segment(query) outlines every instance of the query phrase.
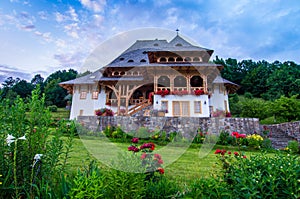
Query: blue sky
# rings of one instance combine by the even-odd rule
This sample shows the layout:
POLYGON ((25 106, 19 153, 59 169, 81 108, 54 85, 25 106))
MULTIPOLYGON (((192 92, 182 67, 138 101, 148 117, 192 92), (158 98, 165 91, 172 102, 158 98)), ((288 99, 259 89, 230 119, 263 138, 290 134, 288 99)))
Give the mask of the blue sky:
MULTIPOLYGON (((179 29, 181 35, 192 40, 200 46, 215 50, 213 58, 217 55, 223 58, 235 58, 239 60, 245 59, 274 61, 278 60, 282 62, 288 60, 300 63, 300 0, 274 0, 270 1, 258 0, 180 0, 126 0, 122 1, 112 0, 0 0, 0 80, 13 75, 29 80, 35 74, 40 73, 44 77, 57 70, 72 68, 79 70, 84 64, 88 56, 101 44, 117 34, 140 28, 151 28, 155 27, 168 30, 168 34, 157 34, 145 29, 144 34, 137 34, 137 39, 172 39, 176 34, 175 29, 179 29)), ((116 45, 110 48, 114 55, 123 50, 120 46, 116 45)), ((105 64, 105 61, 99 63, 99 67, 105 64)), ((103 52, 103 56, 110 52, 103 52)))

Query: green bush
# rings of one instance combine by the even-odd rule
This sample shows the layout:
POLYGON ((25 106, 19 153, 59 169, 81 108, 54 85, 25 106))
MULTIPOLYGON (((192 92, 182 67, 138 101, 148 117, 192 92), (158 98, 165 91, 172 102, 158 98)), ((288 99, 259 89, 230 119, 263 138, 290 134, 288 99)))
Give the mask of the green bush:
POLYGON ((226 165, 223 166, 224 170, 224 179, 232 192, 233 196, 239 196, 239 198, 300 198, 300 192, 299 182, 300 176, 300 166, 299 168, 300 161, 299 156, 288 155, 277 153, 273 156, 269 156, 264 153, 249 157, 235 156, 235 158, 228 158, 228 162, 223 160, 227 158, 226 155, 221 157, 226 165))
POLYGON ((299 145, 298 141, 294 140, 290 140, 292 141, 289 141, 287 147, 291 153, 295 154, 299 152, 299 145))
POLYGON ((64 195, 61 185, 62 175, 66 170, 67 161, 72 145, 73 135, 69 136, 63 143, 62 134, 59 127, 52 132, 50 130, 51 116, 49 111, 45 106, 45 97, 40 98, 40 91, 38 86, 32 93, 31 99, 26 103, 18 97, 12 105, 7 102, 1 102, 0 107, 0 127, 1 131, 0 138, 0 173, 3 179, 0 194, 0 198, 32 198, 36 197, 43 198, 62 198, 64 195))
POLYGON ((202 178, 194 180, 189 186, 187 191, 185 195, 186 198, 199 198, 203 199, 218 198, 232 198, 231 190, 228 187, 226 183, 218 179, 211 177, 209 178, 202 178))

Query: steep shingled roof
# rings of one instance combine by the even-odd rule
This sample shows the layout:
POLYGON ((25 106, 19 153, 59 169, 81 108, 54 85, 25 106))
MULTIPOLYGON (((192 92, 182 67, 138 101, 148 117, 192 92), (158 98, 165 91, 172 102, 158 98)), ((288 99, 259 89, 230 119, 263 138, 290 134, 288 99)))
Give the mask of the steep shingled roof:
POLYGON ((188 42, 178 35, 169 42, 166 40, 157 40, 159 39, 151 40, 138 40, 131 46, 126 50, 119 56, 105 67, 116 67, 141 66, 145 66, 150 64, 147 52, 165 52, 167 51, 180 54, 180 52, 193 52, 191 51, 200 52, 207 52, 210 56, 213 52, 213 50, 208 49, 197 46, 195 46, 188 42))

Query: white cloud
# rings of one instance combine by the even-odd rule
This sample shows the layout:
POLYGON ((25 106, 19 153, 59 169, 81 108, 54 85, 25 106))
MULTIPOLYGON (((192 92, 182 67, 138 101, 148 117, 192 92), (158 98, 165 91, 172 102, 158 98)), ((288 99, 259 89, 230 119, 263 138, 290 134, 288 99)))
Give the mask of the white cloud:
POLYGON ((80 0, 81 4, 88 9, 89 9, 95 12, 102 12, 106 4, 106 0, 80 0))
POLYGON ((58 23, 63 22, 66 18, 64 15, 58 12, 55 13, 55 18, 58 23))
POLYGON ((48 18, 48 16, 46 15, 48 15, 46 11, 40 11, 39 10, 38 15, 40 18, 40 19, 45 20, 49 19, 48 18))
POLYGON ((70 6, 68 12, 70 16, 71 20, 75 21, 79 21, 78 18, 78 16, 74 8, 70 6))
POLYGON ((34 33, 35 35, 40 37, 44 39, 42 40, 46 40, 44 41, 48 42, 52 41, 51 34, 50 32, 43 33, 38 31, 35 31, 34 33))

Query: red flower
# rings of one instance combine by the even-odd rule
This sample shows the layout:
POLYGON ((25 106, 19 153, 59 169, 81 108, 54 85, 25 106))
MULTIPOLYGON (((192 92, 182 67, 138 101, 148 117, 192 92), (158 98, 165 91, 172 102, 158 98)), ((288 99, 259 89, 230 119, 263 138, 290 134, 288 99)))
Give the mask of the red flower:
POLYGON ((226 150, 222 149, 221 151, 221 155, 224 155, 226 152, 226 150))
POLYGON ((246 158, 245 154, 244 156, 243 154, 243 158, 246 158))
POLYGON ((234 155, 237 156, 240 154, 238 152, 234 152, 234 155))
POLYGON ((215 150, 214 154, 218 154, 222 152, 220 149, 216 149, 216 152, 215 150))
POLYGON ((160 167, 156 170, 158 170, 160 174, 164 174, 164 169, 160 167))
POLYGON ((155 144, 151 142, 149 143, 145 143, 139 148, 142 149, 148 148, 153 151, 155 148, 155 144))
POLYGON ((145 159, 147 156, 146 152, 145 154, 144 152, 141 156, 141 159, 145 159))
POLYGON ((138 143, 139 139, 140 138, 132 138, 131 142, 132 140, 132 143, 138 143))
POLYGON ((139 150, 137 147, 133 146, 129 146, 128 149, 128 151, 138 152, 139 150))
POLYGON ((231 155, 231 151, 228 151, 228 154, 231 155))
POLYGON ((246 138, 246 134, 240 134, 236 137, 239 138, 246 138))

